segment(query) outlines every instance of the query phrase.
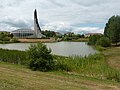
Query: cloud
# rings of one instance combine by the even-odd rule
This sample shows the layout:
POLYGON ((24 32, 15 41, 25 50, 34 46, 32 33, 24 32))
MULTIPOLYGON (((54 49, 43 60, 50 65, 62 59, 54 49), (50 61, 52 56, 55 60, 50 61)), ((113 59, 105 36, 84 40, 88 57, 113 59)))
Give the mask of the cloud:
POLYGON ((62 22, 51 22, 53 23, 48 23, 41 28, 45 30, 50 30, 58 32, 62 32, 63 33, 72 31, 73 27, 70 27, 72 26, 68 23, 62 22))
POLYGON ((120 14, 119 9, 120 1, 118 0, 114 1, 116 0, 1 0, 0 7, 0 13, 1 11, 0 18, 0 29, 3 30, 7 30, 11 31, 12 29, 21 28, 33 28, 33 13, 35 8, 37 9, 38 13, 39 22, 41 26, 42 29, 48 29, 56 31, 65 32, 71 31, 76 33, 87 32, 103 32, 103 31, 105 24, 112 15, 118 15, 120 14))
POLYGON ((73 30, 75 33, 83 33, 81 34, 86 33, 94 33, 92 32, 97 33, 103 33, 104 29, 103 28, 93 27, 80 27, 73 30))
POLYGON ((75 26, 74 24, 74 26, 69 23, 61 22, 52 22, 54 23, 49 23, 43 26, 42 29, 45 30, 50 30, 58 32, 59 31, 63 33, 70 32, 74 32, 75 34, 79 33, 79 34, 83 33, 81 34, 85 33, 83 34, 88 33, 94 33, 92 32, 97 33, 103 33, 104 29, 100 27, 93 26, 89 27, 87 25, 85 26, 80 26, 76 24, 75 26))
POLYGON ((20 1, 16 0, 11 0, 13 1, 7 0, 1 0, 0 6, 3 8, 7 7, 11 7, 16 6, 16 7, 20 5, 20 3, 24 1, 25 0, 18 0, 20 1))
MULTIPOLYGON (((7 27, 5 29, 9 30, 13 29, 26 28, 31 28, 32 26, 32 22, 34 21, 30 20, 27 20, 23 19, 25 20, 16 18, 9 17, 5 17, 5 18, 0 19, 0 27, 2 28, 7 27)), ((3 28, 3 30, 4 30, 4 29, 3 28)))

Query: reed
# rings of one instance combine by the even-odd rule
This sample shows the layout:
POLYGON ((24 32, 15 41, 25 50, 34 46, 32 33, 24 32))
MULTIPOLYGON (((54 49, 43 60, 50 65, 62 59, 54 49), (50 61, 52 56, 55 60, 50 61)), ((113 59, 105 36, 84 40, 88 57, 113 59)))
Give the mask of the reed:
POLYGON ((9 62, 9 63, 18 64, 26 65, 28 61, 27 58, 27 53, 23 51, 11 50, 4 49, 0 49, 0 61, 9 62))
POLYGON ((105 59, 105 56, 104 55, 99 53, 100 54, 90 55, 87 57, 73 56, 75 57, 55 57, 56 65, 56 70, 62 71, 73 72, 77 73, 83 76, 92 77, 102 79, 114 80, 119 82, 120 80, 120 72, 115 69, 111 68, 107 63, 105 59))

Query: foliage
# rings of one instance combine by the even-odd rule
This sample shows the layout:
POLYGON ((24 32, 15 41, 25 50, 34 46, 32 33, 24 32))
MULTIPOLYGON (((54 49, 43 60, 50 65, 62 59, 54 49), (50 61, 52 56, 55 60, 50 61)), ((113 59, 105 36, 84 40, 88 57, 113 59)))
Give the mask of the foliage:
POLYGON ((112 42, 112 43, 116 43, 116 46, 119 41, 120 43, 120 16, 113 16, 108 20, 108 24, 107 22, 106 25, 104 32, 105 36, 109 38, 112 42))
POLYGON ((7 35, 2 33, 1 35, 0 33, 0 41, 9 41, 10 39, 7 35))
POLYGON ((8 32, 0 32, 0 40, 1 42, 0 43, 8 43, 8 41, 9 41, 13 38, 13 34, 11 34, 8 32))
POLYGON ((2 61, 11 63, 18 64, 27 65, 28 59, 27 61, 26 55, 27 57, 26 52, 22 51, 13 50, 1 49, 0 50, 0 61, 2 61))
POLYGON ((71 72, 75 72, 81 74, 83 76, 92 77, 101 79, 105 79, 114 80, 119 82, 120 80, 120 72, 114 69, 109 66, 105 59, 105 56, 102 54, 96 54, 94 55, 90 55, 87 57, 82 57, 78 56, 72 57, 64 57, 54 56, 54 57, 56 61, 55 66, 56 64, 56 70, 71 72))
POLYGON ((19 42, 17 38, 13 38, 9 41, 16 43, 19 42))
POLYGON ((68 41, 72 40, 72 37, 64 37, 63 39, 64 41, 68 41))
POLYGON ((93 35, 91 36, 90 36, 88 44, 91 45, 95 45, 97 41, 98 40, 103 36, 101 35, 93 35))
POLYGON ((106 37, 105 37, 102 35, 94 35, 90 36, 88 44, 91 45, 99 45, 103 47, 109 47, 111 44, 110 39, 106 37))
POLYGON ((56 67, 57 65, 58 69, 68 71, 74 71, 81 72, 82 69, 86 69, 85 68, 90 66, 91 65, 97 64, 99 61, 104 61, 104 56, 101 54, 97 54, 93 55, 90 55, 87 57, 74 56, 72 57, 56 57, 56 67))
POLYGON ((33 44, 35 45, 32 44, 29 48, 29 50, 27 50, 28 56, 30 60, 29 66, 32 70, 36 70, 45 71, 52 70, 54 67, 54 63, 52 55, 49 53, 51 53, 51 49, 49 49, 46 47, 47 46, 41 43, 36 44, 38 45, 33 44))
POLYGON ((77 40, 80 38, 84 38, 84 35, 77 34, 71 33, 67 33, 69 34, 64 34, 64 37, 63 35, 62 40, 66 41, 77 40))
POLYGON ((111 44, 110 40, 108 40, 110 39, 106 37, 102 37, 98 40, 97 40, 96 44, 101 46, 104 47, 109 47, 111 44))
POLYGON ((105 51, 106 49, 106 47, 103 47, 99 45, 96 45, 95 48, 96 50, 101 51, 105 51))
POLYGON ((46 30, 41 32, 43 33, 42 34, 46 36, 48 38, 57 36, 55 35, 57 34, 53 31, 50 31, 46 30))

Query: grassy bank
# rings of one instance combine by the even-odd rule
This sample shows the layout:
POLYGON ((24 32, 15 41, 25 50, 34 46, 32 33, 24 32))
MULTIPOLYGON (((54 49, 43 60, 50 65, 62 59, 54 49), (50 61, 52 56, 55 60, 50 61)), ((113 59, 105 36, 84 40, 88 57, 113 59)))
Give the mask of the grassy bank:
POLYGON ((36 43, 40 42, 45 43, 58 42, 53 38, 49 39, 19 39, 17 40, 21 43, 36 43))
POLYGON ((24 66, 12 64, 0 62, 0 90, 115 90, 120 89, 120 84, 116 82, 112 81, 107 81, 91 78, 84 77, 77 75, 71 74, 60 72, 43 72, 35 71, 37 72, 31 71, 31 70, 24 67, 24 66))
POLYGON ((89 38, 80 38, 78 39, 68 40, 64 40, 62 41, 74 42, 88 42, 89 40, 89 38))
POLYGON ((19 41, 16 42, 12 41, 0 41, 0 44, 4 44, 15 43, 19 43, 19 41))
MULTIPOLYGON (((109 80, 113 80, 119 82, 120 82, 120 74, 119 70, 117 70, 109 65, 105 57, 107 57, 103 54, 102 54, 98 53, 100 54, 90 55, 87 57, 82 57, 78 56, 70 57, 54 56, 54 58, 53 56, 55 64, 54 69, 54 71, 62 71, 74 73, 78 74, 82 76, 89 77, 93 77, 99 79, 109 80)), ((27 53, 24 51, 10 50, 0 49, 0 61, 7 62, 11 63, 24 65, 28 65, 29 61, 28 56, 27 58, 27 53)))
POLYGON ((0 61, 7 62, 11 63, 16 64, 26 65, 28 63, 27 54, 25 51, 11 50, 4 49, 0 49, 0 61))
POLYGON ((120 70, 120 47, 112 47, 110 48, 109 48, 103 52, 105 55, 107 61, 110 66, 110 67, 114 68, 118 70, 120 70))
POLYGON ((117 70, 109 66, 107 62, 106 61, 105 56, 102 54, 96 54, 94 55, 90 55, 87 57, 78 57, 80 56, 72 57, 65 57, 67 58, 61 57, 56 57, 56 64, 58 68, 58 70, 63 71, 65 71, 79 74, 79 75, 87 77, 92 77, 100 79, 110 80, 114 80, 115 81, 120 82, 120 72, 117 70))
POLYGON ((82 90, 86 89, 99 90, 98 88, 100 88, 100 90, 107 89, 112 89, 110 90, 116 89, 120 89, 120 86, 118 85, 120 82, 120 69, 119 64, 120 48, 116 47, 112 48, 108 48, 107 50, 103 51, 103 54, 100 54, 90 55, 87 57, 78 57, 80 56, 71 57, 53 56, 55 64, 54 69, 53 71, 49 72, 45 72, 45 73, 37 71, 36 72, 32 71, 31 70, 26 68, 29 61, 27 58, 27 53, 23 51, 9 50, 0 49, 0 72, 3 72, 1 73, 0 74, 0 89, 3 90, 12 90, 16 88, 17 86, 17 90, 21 90, 22 89, 26 90, 27 89, 32 90, 36 90, 39 88, 44 90, 55 89, 72 90, 76 90, 80 89, 82 90), (8 62, 13 64, 4 63, 2 62, 8 62), (19 65, 21 64, 25 66, 23 66, 19 65))

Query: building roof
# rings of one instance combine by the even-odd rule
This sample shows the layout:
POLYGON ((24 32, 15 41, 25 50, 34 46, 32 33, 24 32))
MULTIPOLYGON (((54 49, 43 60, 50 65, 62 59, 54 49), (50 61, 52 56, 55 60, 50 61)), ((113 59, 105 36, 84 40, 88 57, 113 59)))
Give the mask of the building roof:
POLYGON ((17 32, 21 33, 19 32, 26 33, 34 33, 35 31, 31 29, 18 29, 11 32, 14 33, 19 33, 17 32))

